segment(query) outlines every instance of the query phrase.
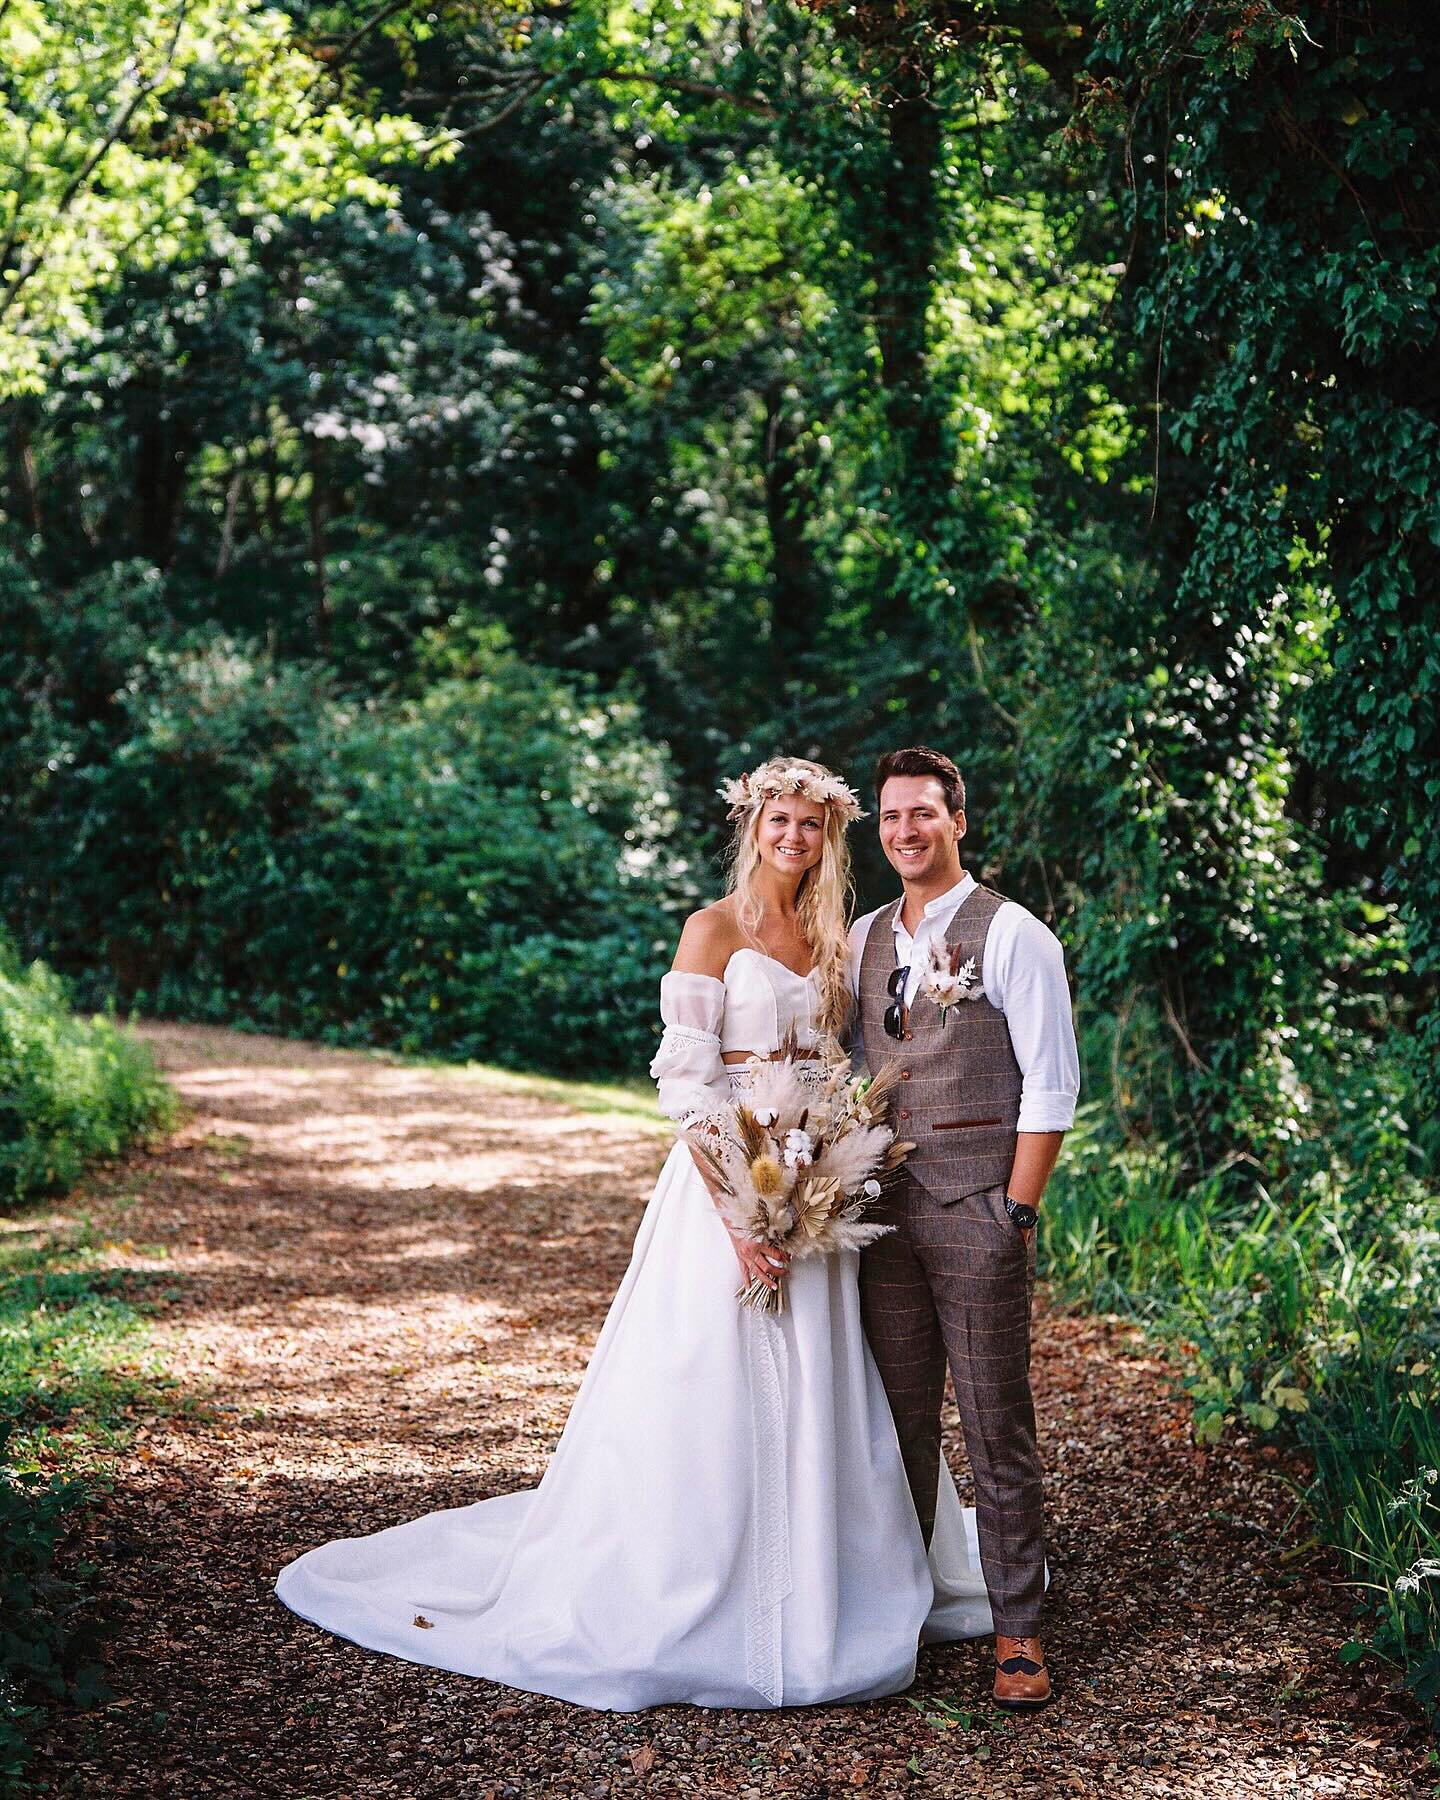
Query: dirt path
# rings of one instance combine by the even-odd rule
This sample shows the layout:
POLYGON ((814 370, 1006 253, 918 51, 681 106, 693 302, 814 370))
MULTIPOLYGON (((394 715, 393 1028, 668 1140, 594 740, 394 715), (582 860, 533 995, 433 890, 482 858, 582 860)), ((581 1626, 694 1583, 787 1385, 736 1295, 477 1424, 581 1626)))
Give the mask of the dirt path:
POLYGON ((270 1594, 275 1571, 301 1547, 533 1483, 543 1471, 616 1283, 667 1140, 639 1118, 581 1112, 471 1072, 400 1067, 354 1054, 200 1028, 152 1027, 146 1033, 194 1115, 164 1149, 95 1180, 77 1201, 139 1250, 124 1261, 170 1271, 158 1329, 182 1392, 208 1404, 149 1422, 120 1463, 114 1499, 91 1524, 92 1552, 123 1619, 112 1657, 117 1701, 96 1713, 61 1716, 46 1747, 46 1791, 85 1796, 527 1800, 533 1795, 969 1795, 1398 1796, 1431 1791, 1412 1717, 1375 1682, 1336 1664, 1349 1613, 1331 1564, 1284 1536, 1290 1505, 1275 1463, 1243 1449, 1197 1450, 1155 1355, 1119 1325, 1049 1314, 1039 1323, 1036 1377, 1052 1509, 1051 1642, 1062 1692, 1049 1713, 1011 1725, 986 1714, 983 1646, 926 1651, 912 1698, 816 1711, 607 1715, 408 1665, 335 1640, 289 1615, 270 1594))

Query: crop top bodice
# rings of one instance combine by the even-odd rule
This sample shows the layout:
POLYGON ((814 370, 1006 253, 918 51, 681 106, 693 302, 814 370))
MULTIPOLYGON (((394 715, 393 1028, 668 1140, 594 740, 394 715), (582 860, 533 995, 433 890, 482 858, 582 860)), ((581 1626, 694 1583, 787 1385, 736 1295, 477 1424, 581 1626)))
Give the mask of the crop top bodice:
POLYGON ((670 972, 661 980, 661 1015, 666 1029, 649 1071, 658 1084, 661 1111, 682 1124, 731 1099, 731 1068, 723 1062, 721 1053, 747 1051, 771 1055, 792 1027, 801 1049, 816 1043, 819 988, 817 972, 802 977, 772 957, 746 947, 732 953, 722 979, 704 975, 670 972))

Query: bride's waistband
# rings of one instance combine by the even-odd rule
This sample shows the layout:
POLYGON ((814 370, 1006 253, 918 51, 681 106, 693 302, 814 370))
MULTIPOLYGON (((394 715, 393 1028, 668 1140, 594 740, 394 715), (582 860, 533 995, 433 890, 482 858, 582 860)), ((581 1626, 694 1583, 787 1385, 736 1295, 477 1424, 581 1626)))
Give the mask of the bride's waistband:
MULTIPOLYGON (((785 1060, 785 1054, 778 1050, 769 1053, 753 1052, 722 1052, 722 1061, 731 1069, 742 1068, 752 1060, 772 1061, 785 1060)), ((818 1060, 820 1055, 819 1049, 797 1049, 793 1054, 794 1060, 818 1060)))

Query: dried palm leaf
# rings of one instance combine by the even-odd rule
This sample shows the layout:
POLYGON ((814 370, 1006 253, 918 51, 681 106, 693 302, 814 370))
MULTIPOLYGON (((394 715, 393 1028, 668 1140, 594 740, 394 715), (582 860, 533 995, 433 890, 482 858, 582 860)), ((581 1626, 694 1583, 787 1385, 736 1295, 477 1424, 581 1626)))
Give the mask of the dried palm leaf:
POLYGON ((734 1187, 727 1169, 699 1132, 684 1131, 681 1135, 703 1167, 716 1181, 726 1194, 733 1196, 734 1187))

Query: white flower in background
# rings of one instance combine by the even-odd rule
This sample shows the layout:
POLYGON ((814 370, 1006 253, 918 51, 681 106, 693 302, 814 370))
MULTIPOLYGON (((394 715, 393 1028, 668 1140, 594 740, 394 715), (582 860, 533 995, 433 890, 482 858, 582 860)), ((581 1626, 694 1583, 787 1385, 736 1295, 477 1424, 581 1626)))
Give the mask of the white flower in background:
POLYGON ((1394 1585, 1397 1593, 1418 1592, 1421 1583, 1440 1577, 1440 1560, 1428 1558, 1420 1558, 1411 1565, 1408 1571, 1397 1578, 1394 1585))
POLYGON ((777 1115, 773 1108, 763 1107, 754 1111, 753 1115, 757 1124, 763 1128, 769 1128, 775 1124, 777 1115))

